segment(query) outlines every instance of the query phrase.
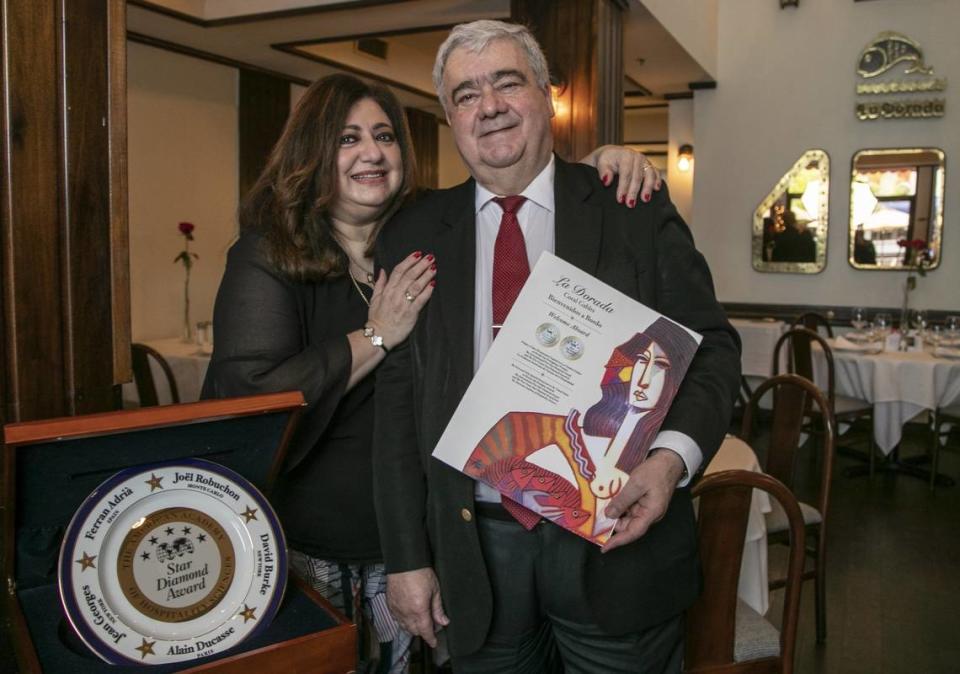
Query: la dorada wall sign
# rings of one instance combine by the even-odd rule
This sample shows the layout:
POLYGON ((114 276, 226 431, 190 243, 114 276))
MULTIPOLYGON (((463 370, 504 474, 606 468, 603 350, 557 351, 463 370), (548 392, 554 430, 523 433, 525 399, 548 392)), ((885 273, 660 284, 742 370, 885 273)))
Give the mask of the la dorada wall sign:
POLYGON ((934 76, 934 67, 926 65, 922 50, 919 44, 905 35, 894 32, 883 32, 871 41, 860 54, 857 66, 858 82, 856 88, 858 98, 856 105, 856 116, 862 121, 914 118, 939 118, 945 115, 946 100, 936 94, 946 91, 947 79, 934 76))

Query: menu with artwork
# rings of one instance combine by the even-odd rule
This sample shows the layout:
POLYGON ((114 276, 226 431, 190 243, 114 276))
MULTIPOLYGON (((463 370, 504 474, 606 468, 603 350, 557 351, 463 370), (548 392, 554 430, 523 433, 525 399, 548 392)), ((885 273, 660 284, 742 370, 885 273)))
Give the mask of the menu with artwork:
POLYGON ((702 337, 549 253, 542 254, 435 449, 432 456, 498 490, 503 496, 601 546, 610 537, 615 520, 603 516, 604 508, 625 484, 632 469, 645 458, 699 345, 702 337))

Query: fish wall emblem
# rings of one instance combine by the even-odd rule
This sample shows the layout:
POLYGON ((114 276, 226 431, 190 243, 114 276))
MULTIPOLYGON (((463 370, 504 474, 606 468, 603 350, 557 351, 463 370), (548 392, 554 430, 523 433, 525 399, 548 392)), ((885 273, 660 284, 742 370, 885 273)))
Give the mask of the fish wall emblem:
POLYGON ((905 74, 921 73, 931 75, 934 69, 925 65, 922 50, 916 42, 904 35, 894 32, 882 32, 863 50, 860 56, 857 69, 858 74, 865 78, 875 77, 884 73, 900 63, 908 63, 909 67, 905 70, 905 74))

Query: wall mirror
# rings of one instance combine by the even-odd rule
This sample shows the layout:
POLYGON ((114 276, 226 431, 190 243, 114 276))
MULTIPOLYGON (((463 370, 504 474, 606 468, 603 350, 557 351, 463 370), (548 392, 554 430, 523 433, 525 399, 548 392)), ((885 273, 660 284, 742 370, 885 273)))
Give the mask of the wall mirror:
POLYGON ((921 240, 927 249, 928 269, 938 267, 940 260, 943 219, 944 176, 944 152, 935 148, 866 150, 858 152, 853 156, 850 197, 849 264, 859 269, 902 270, 916 266, 917 247, 905 246, 904 242, 921 240))
POLYGON ((763 272, 818 273, 825 267, 828 226, 829 182, 829 158, 824 150, 812 149, 803 153, 788 172, 784 174, 760 204, 753 215, 752 256, 753 269, 763 272))

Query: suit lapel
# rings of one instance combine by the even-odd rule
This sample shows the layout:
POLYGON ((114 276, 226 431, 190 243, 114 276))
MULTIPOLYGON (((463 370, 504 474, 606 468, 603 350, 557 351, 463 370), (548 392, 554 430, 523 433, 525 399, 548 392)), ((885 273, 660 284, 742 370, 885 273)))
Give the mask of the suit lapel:
POLYGON ((441 217, 445 226, 437 240, 437 248, 435 252, 440 270, 436 291, 446 343, 457 386, 461 392, 465 390, 473 376, 475 276, 476 243, 474 202, 475 196, 475 182, 471 179, 460 188, 463 193, 450 201, 451 205, 441 217))
POLYGON ((593 188, 585 176, 579 173, 567 163, 556 157, 555 164, 555 217, 556 255, 586 272, 595 275, 598 267, 602 230, 603 213, 601 206, 588 203, 588 197, 593 193, 593 188))

